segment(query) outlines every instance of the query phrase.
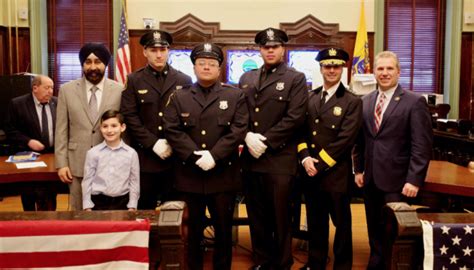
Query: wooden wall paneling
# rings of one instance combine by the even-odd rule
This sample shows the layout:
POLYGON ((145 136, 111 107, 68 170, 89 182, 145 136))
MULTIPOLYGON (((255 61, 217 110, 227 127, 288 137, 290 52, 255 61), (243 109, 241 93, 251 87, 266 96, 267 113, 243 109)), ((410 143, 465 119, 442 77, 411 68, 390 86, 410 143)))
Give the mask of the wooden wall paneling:
POLYGON ((474 120, 474 33, 466 32, 462 34, 461 50, 461 54, 460 83, 459 114, 459 118, 465 119, 469 119, 474 120))
MULTIPOLYGON (((19 68, 17 68, 17 59, 16 36, 16 29, 12 28, 11 34, 12 58, 13 74, 20 72, 30 72, 31 70, 30 61, 31 63, 30 46, 30 34, 29 28, 25 28, 21 27, 23 28, 18 28, 18 50, 19 68)), ((8 32, 8 28, 0 25, 0 56, 2 60, 0 64, 0 75, 11 75, 10 68, 9 45, 8 32)))

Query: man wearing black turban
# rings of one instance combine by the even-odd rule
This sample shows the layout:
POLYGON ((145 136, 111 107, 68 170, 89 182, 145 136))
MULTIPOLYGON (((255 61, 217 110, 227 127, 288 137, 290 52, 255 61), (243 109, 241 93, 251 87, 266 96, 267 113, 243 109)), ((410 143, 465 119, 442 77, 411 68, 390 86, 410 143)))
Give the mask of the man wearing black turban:
POLYGON ((111 109, 119 110, 121 97, 122 85, 108 78, 104 78, 106 66, 108 65, 111 56, 109 51, 102 43, 86 43, 79 52, 79 57, 84 77, 68 82, 60 87, 58 98, 55 143, 55 161, 61 181, 69 184, 69 210, 82 210, 82 190, 81 185, 86 152, 93 146, 102 142, 103 138, 99 129, 100 124, 98 120, 104 112, 111 109))

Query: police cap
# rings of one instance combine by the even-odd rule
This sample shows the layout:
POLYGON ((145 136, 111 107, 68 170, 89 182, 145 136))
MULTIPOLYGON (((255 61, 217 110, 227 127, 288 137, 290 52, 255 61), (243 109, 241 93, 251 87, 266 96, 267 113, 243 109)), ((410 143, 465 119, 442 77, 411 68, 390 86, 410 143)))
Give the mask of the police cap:
POLYGON ((332 47, 331 48, 327 48, 320 51, 317 56, 315 60, 319 62, 321 66, 328 65, 345 65, 348 60, 349 60, 349 56, 347 52, 340 48, 332 47))
POLYGON ((270 45, 268 46, 277 45, 282 45, 287 42, 288 42, 289 39, 287 35, 284 31, 278 29, 272 28, 268 28, 266 29, 261 31, 256 34, 255 39, 255 43, 261 45, 259 46, 263 46, 270 45))
POLYGON ((220 47, 215 44, 211 43, 203 43, 198 45, 192 50, 190 57, 193 64, 195 64, 196 59, 199 58, 205 58, 216 59, 219 63, 220 66, 223 60, 223 53, 220 47))
POLYGON ((140 41, 140 43, 145 49, 149 47, 167 47, 171 45, 173 40, 171 35, 168 32, 159 30, 151 30, 141 36, 140 41))

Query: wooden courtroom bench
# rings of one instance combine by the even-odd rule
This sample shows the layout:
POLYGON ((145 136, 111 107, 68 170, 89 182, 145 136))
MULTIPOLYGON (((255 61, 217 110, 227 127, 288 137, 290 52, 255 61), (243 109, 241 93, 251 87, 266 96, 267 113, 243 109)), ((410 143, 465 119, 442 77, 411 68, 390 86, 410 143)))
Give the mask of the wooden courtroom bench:
POLYGON ((420 220, 426 220, 438 223, 456 223, 460 224, 469 223, 474 223, 474 214, 470 213, 417 213, 416 210, 405 203, 388 203, 384 210, 384 216, 386 223, 386 238, 384 242, 384 252, 387 259, 387 263, 388 269, 423 269, 423 260, 424 256, 423 243, 423 232, 420 220))
POLYGON ((187 238, 186 236, 185 221, 187 218, 184 202, 173 201, 168 202, 161 206, 160 210, 118 211, 62 211, 58 212, 50 211, 28 212, 0 212, 0 221, 23 220, 83 220, 92 221, 96 220, 119 221, 130 221, 138 219, 148 219, 150 222, 149 253, 150 269, 157 269, 160 265, 160 269, 171 270, 186 269, 185 260, 184 258, 185 254, 184 250, 187 238))

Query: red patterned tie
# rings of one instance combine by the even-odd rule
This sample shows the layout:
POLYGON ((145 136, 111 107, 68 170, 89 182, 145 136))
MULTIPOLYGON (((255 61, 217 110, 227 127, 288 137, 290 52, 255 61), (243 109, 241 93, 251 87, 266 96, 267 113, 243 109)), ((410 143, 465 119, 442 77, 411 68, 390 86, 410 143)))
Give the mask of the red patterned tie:
POLYGON ((385 99, 386 98, 384 94, 382 92, 379 96, 378 102, 376 106, 374 114, 375 124, 374 129, 375 133, 377 133, 379 129, 380 125, 382 121, 382 113, 384 105, 385 99))

